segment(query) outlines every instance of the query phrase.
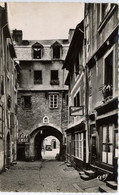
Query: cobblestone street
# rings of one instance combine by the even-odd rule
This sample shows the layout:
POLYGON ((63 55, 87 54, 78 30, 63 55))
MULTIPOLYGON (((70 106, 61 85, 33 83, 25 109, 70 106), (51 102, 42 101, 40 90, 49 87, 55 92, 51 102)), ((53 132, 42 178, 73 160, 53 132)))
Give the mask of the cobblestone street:
POLYGON ((89 181, 85 181, 81 179, 77 171, 72 167, 67 167, 67 166, 64 162, 56 161, 52 159, 45 159, 41 161, 31 162, 17 162, 17 165, 12 166, 10 169, 0 175, 0 191, 4 191, 11 192, 9 191, 16 192, 98 192, 98 186, 104 184, 104 183, 95 179, 89 181))

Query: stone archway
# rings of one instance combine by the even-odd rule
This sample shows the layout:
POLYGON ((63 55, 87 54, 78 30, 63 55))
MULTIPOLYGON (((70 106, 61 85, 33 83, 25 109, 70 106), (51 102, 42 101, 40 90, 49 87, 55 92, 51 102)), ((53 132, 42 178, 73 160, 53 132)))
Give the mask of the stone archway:
POLYGON ((63 138, 63 134, 57 129, 51 126, 45 125, 47 126, 42 126, 36 129, 30 134, 30 138, 29 153, 31 159, 35 160, 39 160, 43 157, 41 155, 42 143, 45 138, 49 136, 53 136, 55 137, 59 140, 60 144, 60 154, 61 152, 63 138))

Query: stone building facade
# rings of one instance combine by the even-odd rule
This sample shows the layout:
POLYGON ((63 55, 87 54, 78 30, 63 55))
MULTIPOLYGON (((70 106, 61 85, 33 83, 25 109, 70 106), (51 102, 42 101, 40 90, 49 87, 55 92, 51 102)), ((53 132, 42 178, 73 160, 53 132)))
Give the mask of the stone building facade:
POLYGON ((90 166, 101 172, 106 172, 110 179, 117 181, 117 169, 118 147, 118 111, 118 51, 118 20, 119 22, 118 13, 118 5, 114 4, 106 3, 108 4, 85 4, 85 14, 84 18, 85 22, 86 54, 86 58, 88 89, 88 104, 89 126, 89 152, 90 150, 89 160, 90 166))
MULTIPOLYGON (((107 180, 107 185, 113 188, 117 188, 117 175, 118 147, 118 51, 118 20, 119 22, 118 13, 118 5, 109 3, 103 4, 89 3, 85 4, 84 15, 84 29, 79 28, 81 24, 77 27, 74 34, 64 63, 64 67, 69 71, 69 75, 66 80, 66 83, 70 86, 69 93, 69 106, 74 106, 78 107, 83 105, 81 101, 81 104, 76 105, 75 101, 75 96, 74 91, 76 92, 81 89, 82 99, 84 99, 84 118, 76 116, 72 117, 68 116, 68 129, 66 130, 67 134, 67 155, 70 157, 66 159, 75 166, 79 168, 83 171, 82 179, 91 179, 89 178, 100 176, 101 179, 107 180), (82 144, 85 149, 87 153, 87 158, 85 159, 75 155, 76 148, 80 155, 83 150, 82 151, 82 146, 80 147, 81 142, 79 134, 75 139, 75 134, 82 133, 84 128, 87 133, 86 137, 82 136, 82 144), (83 64, 84 69, 84 73, 80 70, 78 76, 74 76, 76 72, 74 68, 77 55, 79 60, 78 67, 78 71, 83 64), (84 127, 78 127, 84 122, 84 127), (83 50, 80 50, 82 44, 83 50), (86 148, 84 144, 86 139, 86 148), (75 43, 75 38, 78 43, 75 43), (80 38, 78 40, 78 33, 80 38), (84 159, 85 163, 82 163, 84 159), (76 31, 78 32, 76 35, 76 31), (81 78, 81 74, 83 75, 81 78)), ((105 191, 101 187, 100 190, 105 191)))
POLYGON ((13 43, 9 29, 8 23, 7 12, 7 6, 6 3, 4 7, 0 7, 0 172, 11 166, 9 165, 13 163, 16 161, 17 151, 17 129, 18 125, 17 114, 17 74, 19 70, 19 68, 18 63, 13 60, 16 58, 16 54, 14 48, 13 43))
POLYGON ((67 161, 79 169, 86 167, 86 162, 88 162, 88 147, 87 142, 88 144, 87 135, 87 129, 85 115, 86 115, 85 102, 85 81, 84 60, 84 21, 83 21, 77 25, 72 37, 68 52, 65 60, 63 68, 66 68, 69 72, 69 73, 65 82, 68 86, 69 87, 68 98, 69 102, 68 107, 69 107, 68 124, 68 129, 66 130, 67 138, 67 152, 66 150, 67 157, 67 161), (78 109, 80 110, 78 113, 78 109))
POLYGON ((60 142, 61 149, 63 144, 65 144, 65 131, 67 127, 67 92, 68 88, 65 86, 64 81, 66 77, 66 71, 62 70, 62 65, 68 49, 68 40, 40 40, 34 41, 26 40, 22 40, 22 31, 14 30, 13 33, 13 38, 15 42, 15 48, 17 56, 17 60, 19 60, 21 69, 19 76, 18 102, 18 118, 19 122, 18 139, 18 160, 41 159, 41 151, 43 140, 48 136, 55 136, 60 142))

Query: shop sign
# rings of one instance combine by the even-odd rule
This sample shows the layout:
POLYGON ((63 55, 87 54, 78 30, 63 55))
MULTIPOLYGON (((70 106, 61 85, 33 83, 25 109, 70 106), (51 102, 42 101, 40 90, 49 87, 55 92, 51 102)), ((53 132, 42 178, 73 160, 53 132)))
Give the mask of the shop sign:
POLYGON ((84 114, 84 106, 74 107, 76 106, 71 106, 70 109, 70 115, 73 116, 83 116, 84 114))

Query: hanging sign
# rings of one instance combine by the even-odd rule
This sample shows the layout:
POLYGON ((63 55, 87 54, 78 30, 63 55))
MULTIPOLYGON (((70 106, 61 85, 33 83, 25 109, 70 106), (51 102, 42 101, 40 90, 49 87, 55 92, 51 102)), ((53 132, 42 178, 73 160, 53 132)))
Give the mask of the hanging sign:
POLYGON ((84 114, 84 106, 74 107, 76 106, 71 106, 70 109, 70 115, 73 116, 83 116, 84 114))

